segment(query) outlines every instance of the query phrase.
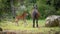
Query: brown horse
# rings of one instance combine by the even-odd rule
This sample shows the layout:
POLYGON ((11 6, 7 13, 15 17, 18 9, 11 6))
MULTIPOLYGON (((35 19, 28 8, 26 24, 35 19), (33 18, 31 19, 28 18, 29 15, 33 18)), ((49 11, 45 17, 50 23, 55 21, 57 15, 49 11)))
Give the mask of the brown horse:
POLYGON ((24 22, 24 24, 28 24, 26 22, 26 16, 28 16, 28 13, 27 12, 23 12, 23 14, 21 15, 16 16, 15 21, 16 24, 19 25, 18 22, 21 18, 24 22))

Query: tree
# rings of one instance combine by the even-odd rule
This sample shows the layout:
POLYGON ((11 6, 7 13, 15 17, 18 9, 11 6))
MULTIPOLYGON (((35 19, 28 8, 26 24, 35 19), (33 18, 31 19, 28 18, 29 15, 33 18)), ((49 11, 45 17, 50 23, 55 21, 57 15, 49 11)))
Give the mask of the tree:
POLYGON ((16 17, 16 13, 14 5, 14 1, 13 3, 14 0, 10 0, 11 9, 13 17, 14 19, 16 17))
POLYGON ((46 0, 47 4, 51 5, 51 0, 46 0))
POLYGON ((60 0, 54 0, 54 5, 53 5, 57 11, 60 7, 60 0))

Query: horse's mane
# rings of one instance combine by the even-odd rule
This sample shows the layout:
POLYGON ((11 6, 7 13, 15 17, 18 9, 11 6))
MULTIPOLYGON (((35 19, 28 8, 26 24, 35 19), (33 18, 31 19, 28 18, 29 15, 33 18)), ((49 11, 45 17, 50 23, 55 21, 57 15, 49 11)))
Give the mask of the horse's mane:
POLYGON ((23 16, 27 13, 24 11, 22 15, 23 16))

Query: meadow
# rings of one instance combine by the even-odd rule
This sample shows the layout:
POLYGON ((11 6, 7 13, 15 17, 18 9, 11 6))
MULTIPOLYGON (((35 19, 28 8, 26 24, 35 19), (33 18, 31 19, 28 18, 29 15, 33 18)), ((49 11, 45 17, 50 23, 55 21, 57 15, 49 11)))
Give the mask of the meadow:
POLYGON ((45 27, 45 20, 39 20, 39 27, 37 28, 38 27, 34 28, 32 27, 32 23, 33 25, 32 20, 27 20, 27 25, 25 27, 23 21, 21 20, 17 23, 19 23, 19 26, 17 26, 14 22, 10 21, 4 21, 0 23, 0 27, 2 27, 4 32, 4 30, 7 30, 18 31, 22 31, 26 33, 27 31, 27 33, 31 32, 32 33, 36 33, 41 34, 39 33, 44 34, 55 34, 55 33, 60 31, 60 28, 58 27, 45 27))

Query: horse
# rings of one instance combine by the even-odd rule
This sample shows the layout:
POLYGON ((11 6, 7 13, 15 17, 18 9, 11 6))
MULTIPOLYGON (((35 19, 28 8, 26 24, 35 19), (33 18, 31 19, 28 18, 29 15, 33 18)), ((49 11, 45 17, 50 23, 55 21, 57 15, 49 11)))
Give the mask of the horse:
POLYGON ((15 21, 16 24, 19 25, 18 22, 20 19, 23 20, 25 25, 27 24, 26 19, 26 18, 28 15, 28 13, 27 12, 23 12, 23 14, 21 15, 16 16, 15 21))
POLYGON ((31 16, 33 20, 33 27, 35 27, 35 22, 36 20, 36 25, 38 28, 38 20, 40 16, 40 14, 36 8, 33 8, 32 13, 31 11, 31 16))

